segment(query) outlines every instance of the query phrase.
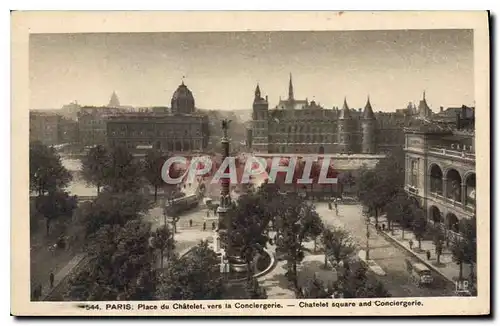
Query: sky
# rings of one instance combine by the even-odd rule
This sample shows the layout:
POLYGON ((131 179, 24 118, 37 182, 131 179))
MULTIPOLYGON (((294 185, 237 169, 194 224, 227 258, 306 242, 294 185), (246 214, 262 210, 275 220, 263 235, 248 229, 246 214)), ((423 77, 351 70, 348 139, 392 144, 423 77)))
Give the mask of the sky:
POLYGON ((196 107, 204 109, 231 110, 251 109, 255 88, 258 82, 263 96, 269 95, 270 108, 276 106, 280 97, 287 98, 290 72, 293 77, 295 98, 314 100, 326 108, 341 107, 345 96, 350 107, 364 107, 368 94, 375 111, 391 111, 405 107, 410 101, 418 103, 425 91, 428 104, 435 112, 442 106, 474 105, 473 30, 396 30, 392 31, 335 31, 289 32, 166 33, 32 34, 30 38, 30 109, 55 109, 75 100, 82 105, 107 105, 113 90, 117 93, 122 105, 141 106, 170 106, 171 96, 183 79, 195 97, 196 107))

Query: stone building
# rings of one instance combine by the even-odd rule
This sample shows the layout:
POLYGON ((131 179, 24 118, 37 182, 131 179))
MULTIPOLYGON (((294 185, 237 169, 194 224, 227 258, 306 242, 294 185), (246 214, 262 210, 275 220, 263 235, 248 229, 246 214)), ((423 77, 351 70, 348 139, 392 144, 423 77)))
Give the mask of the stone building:
POLYGON ((174 93, 171 100, 171 107, 170 111, 166 108, 162 111, 158 109, 154 110, 145 109, 138 112, 124 112, 108 116, 106 123, 106 137, 109 146, 125 146, 134 152, 142 152, 152 148, 171 153, 202 151, 207 147, 209 134, 208 129, 208 119, 206 115, 196 113, 194 95, 183 82, 174 93))
POLYGON ((43 111, 39 112, 35 111, 30 111, 30 133, 29 137, 31 142, 36 140, 40 141, 46 145, 53 145, 74 143, 78 141, 78 127, 76 121, 65 117, 59 114, 52 112, 47 112, 43 111))
POLYGON ((252 131, 248 133, 253 139, 246 139, 253 151, 264 153, 338 153, 351 154, 355 153, 372 154, 378 152, 376 135, 377 131, 376 117, 368 98, 364 109, 350 109, 346 98, 341 109, 336 108, 328 109, 324 108, 313 100, 295 98, 292 80, 290 75, 288 97, 285 101, 280 99, 278 105, 273 109, 269 109, 268 97, 262 97, 260 86, 256 87, 254 96, 252 118, 252 131))
POLYGON ((30 141, 40 141, 46 145, 54 145, 59 144, 60 140, 60 129, 59 131, 61 116, 54 113, 48 112, 39 111, 41 112, 34 111, 30 111, 30 115, 29 136, 30 141))
POLYGON ((474 217, 476 209, 476 179, 475 168, 474 119, 469 117, 460 117, 455 126, 433 122, 428 123, 415 128, 405 128, 406 171, 405 189, 408 193, 426 212, 428 220, 432 223, 437 223, 451 239, 459 235, 459 220, 474 217))
POLYGON ((122 111, 121 109, 106 107, 95 107, 85 106, 80 109, 77 116, 78 126, 78 135, 79 141, 82 146, 87 146, 102 145, 106 144, 107 137, 106 124, 107 118, 122 111))

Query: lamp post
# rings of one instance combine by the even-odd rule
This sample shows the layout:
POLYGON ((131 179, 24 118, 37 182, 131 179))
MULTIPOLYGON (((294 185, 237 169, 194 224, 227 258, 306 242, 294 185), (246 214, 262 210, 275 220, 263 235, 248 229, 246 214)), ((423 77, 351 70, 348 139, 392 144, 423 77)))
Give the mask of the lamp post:
POLYGON ((369 242, 370 231, 369 230, 370 219, 368 214, 366 214, 366 220, 365 218, 366 226, 366 255, 365 259, 368 261, 370 259, 369 256, 370 251, 369 242))

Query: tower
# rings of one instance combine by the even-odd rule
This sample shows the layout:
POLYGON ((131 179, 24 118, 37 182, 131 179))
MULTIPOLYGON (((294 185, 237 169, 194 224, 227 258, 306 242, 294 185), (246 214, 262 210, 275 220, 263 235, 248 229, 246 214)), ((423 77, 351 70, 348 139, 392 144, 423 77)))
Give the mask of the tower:
MULTIPOLYGON (((229 218, 228 213, 230 209, 231 205, 230 188, 230 179, 226 178, 221 178, 220 181, 221 186, 220 197, 220 203, 217 209, 218 218, 219 226, 219 237, 222 241, 224 243, 226 252, 229 254, 231 250, 230 245, 230 237, 227 236, 231 231, 231 221, 226 220, 229 218)), ((222 122, 223 137, 221 138, 222 152, 222 163, 229 155, 229 145, 228 130, 230 121, 224 119, 222 122)), ((224 173, 229 172, 229 165, 224 173)))
POLYGON ((421 118, 430 117, 432 112, 429 107, 426 101, 426 95, 424 90, 423 95, 423 97, 419 104, 418 109, 418 114, 421 118))
POLYGON ((252 149, 258 152, 267 153, 268 151, 268 122, 269 112, 268 110, 269 106, 267 98, 262 98, 259 84, 257 84, 254 94, 252 117, 252 142, 252 149))
POLYGON ((293 102, 294 100, 294 93, 292 79, 292 74, 290 73, 289 85, 288 100, 289 102, 293 102))
POLYGON ((375 116, 372 109, 369 96, 368 96, 366 104, 361 118, 362 140, 362 153, 367 154, 372 154, 376 152, 375 131, 375 116))
POLYGON ((352 117, 350 113, 350 110, 347 104, 346 98, 345 97, 342 109, 340 111, 338 118, 338 130, 337 128, 338 136, 338 151, 341 153, 347 153, 352 152, 353 148, 352 144, 353 142, 353 135, 352 128, 353 122, 352 117))

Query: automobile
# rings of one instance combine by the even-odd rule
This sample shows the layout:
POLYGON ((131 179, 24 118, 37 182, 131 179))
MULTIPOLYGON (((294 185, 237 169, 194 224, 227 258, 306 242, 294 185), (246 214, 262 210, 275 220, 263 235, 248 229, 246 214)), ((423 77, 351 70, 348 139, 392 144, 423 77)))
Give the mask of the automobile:
POLYGON ((409 273, 412 280, 419 286, 432 284, 434 281, 431 270, 424 264, 419 262, 415 262, 407 258, 406 262, 407 270, 409 273))

